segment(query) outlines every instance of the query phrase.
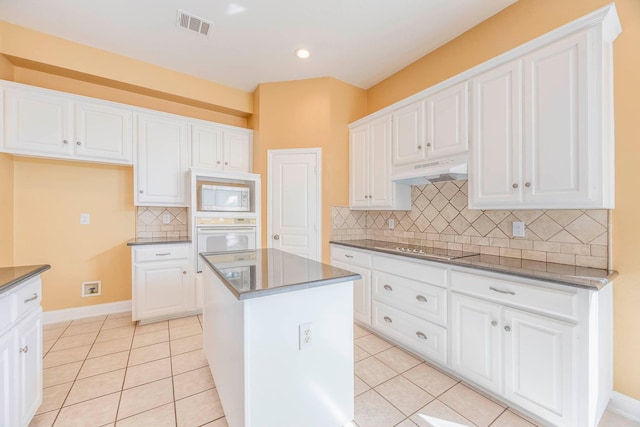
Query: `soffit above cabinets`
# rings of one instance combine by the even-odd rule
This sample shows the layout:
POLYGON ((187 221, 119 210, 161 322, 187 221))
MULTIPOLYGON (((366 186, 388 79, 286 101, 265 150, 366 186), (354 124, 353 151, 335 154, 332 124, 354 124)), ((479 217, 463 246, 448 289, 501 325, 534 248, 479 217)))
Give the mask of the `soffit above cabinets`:
POLYGON ((517 0, 403 0, 395 1, 381 0, 353 1, 327 0, 316 2, 294 0, 218 2, 195 0, 186 3, 173 0, 153 0, 96 2, 76 0, 55 0, 55 7, 47 0, 32 0, 19 2, 0 2, 0 15, 2 20, 28 28, 244 90, 251 91, 260 83, 330 76, 365 89, 382 80, 510 5, 517 0), (211 23, 207 36, 177 26, 178 9, 211 23), (306 47, 312 54, 306 61, 295 57, 294 50, 306 47))

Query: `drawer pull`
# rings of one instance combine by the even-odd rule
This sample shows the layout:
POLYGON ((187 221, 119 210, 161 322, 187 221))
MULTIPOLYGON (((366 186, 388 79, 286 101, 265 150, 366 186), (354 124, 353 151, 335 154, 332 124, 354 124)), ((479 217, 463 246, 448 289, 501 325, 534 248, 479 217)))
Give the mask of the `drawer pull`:
POLYGON ((515 292, 503 290, 498 289, 493 287, 489 287, 489 289, 495 292, 501 293, 503 294, 516 295, 515 292))
POLYGON ((28 298, 24 300, 24 303, 27 303, 38 299, 38 294, 36 293, 34 293, 33 296, 28 298))
POLYGON ((167 252, 169 253, 156 253, 156 256, 166 256, 171 255, 171 252, 167 252))
POLYGON ((30 347, 26 346, 24 347, 19 349, 20 354, 21 353, 25 353, 26 354, 28 352, 29 348, 30 347))
POLYGON ((386 284, 384 285, 384 289, 388 291, 392 291, 393 289, 390 285, 386 284))
POLYGON ((419 302, 425 302, 425 303, 427 302, 427 298, 422 295, 417 295, 416 298, 419 302))
POLYGON ((390 323, 392 323, 392 319, 390 317, 386 316, 384 316, 383 320, 384 318, 385 322, 390 323))
POLYGON ((344 254, 346 255, 343 255, 347 258, 353 258, 353 255, 344 254))
POLYGON ((497 327, 497 321, 493 320, 492 322, 491 320, 491 325, 495 327, 496 325, 497 327))
POLYGON ((427 336, 423 333, 419 331, 415 333, 418 338, 426 340, 427 338, 427 336))
POLYGON ((504 327, 504 329, 506 332, 510 332, 511 331, 511 327, 507 325, 507 326, 504 327))

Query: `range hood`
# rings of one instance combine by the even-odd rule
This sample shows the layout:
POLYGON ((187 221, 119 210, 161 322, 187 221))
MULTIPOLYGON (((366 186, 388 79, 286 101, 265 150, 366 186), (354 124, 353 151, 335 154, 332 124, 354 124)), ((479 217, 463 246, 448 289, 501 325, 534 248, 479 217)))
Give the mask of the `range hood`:
POLYGON ((459 180, 463 179, 467 179, 467 156, 464 157, 452 158, 415 165, 410 168, 401 170, 392 176, 392 181, 403 184, 414 185, 424 185, 438 182, 459 180))

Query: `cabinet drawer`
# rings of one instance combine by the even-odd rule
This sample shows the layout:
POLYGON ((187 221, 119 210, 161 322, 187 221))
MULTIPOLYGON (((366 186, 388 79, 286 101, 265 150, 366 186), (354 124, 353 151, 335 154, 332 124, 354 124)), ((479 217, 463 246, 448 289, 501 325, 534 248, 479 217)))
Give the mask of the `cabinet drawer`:
POLYGON ((344 247, 332 246, 331 251, 331 256, 333 260, 346 263, 367 267, 371 267, 371 255, 368 253, 344 247))
POLYGON ((168 245, 154 245, 147 247, 140 247, 134 248, 134 262, 138 263, 142 262, 159 261, 182 259, 188 258, 189 249, 190 245, 183 244, 185 245, 166 246, 168 245))
POLYGON ((17 318, 20 318, 24 314, 39 307, 41 303, 42 296, 41 287, 41 279, 38 277, 31 280, 24 284, 15 292, 17 308, 17 318))
POLYGON ((423 319, 437 323, 446 327, 447 319, 447 293, 446 289, 420 282, 376 271, 374 271, 372 278, 373 298, 388 305, 423 319))
POLYGON ((467 294, 479 296, 483 298, 545 313, 559 315, 573 319, 577 319, 578 297, 577 292, 568 286, 566 291, 513 282, 489 277, 476 275, 460 272, 451 272, 451 289, 467 294))
POLYGON ((416 280, 438 286, 446 286, 447 282, 447 269, 431 266, 419 261, 415 262, 407 261, 395 258, 379 256, 373 256, 373 268, 379 271, 416 280))
POLYGON ((403 312, 378 302, 373 302, 372 327, 382 334, 388 336, 418 353, 431 360, 444 364, 446 364, 447 358, 447 331, 446 329, 403 312))

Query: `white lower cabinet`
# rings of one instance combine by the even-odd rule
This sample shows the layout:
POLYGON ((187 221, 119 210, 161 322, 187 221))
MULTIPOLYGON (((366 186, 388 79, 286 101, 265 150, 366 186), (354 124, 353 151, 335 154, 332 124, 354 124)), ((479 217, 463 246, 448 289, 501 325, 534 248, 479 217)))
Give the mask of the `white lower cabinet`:
POLYGON ((354 304, 354 319, 362 324, 367 325, 371 325, 371 274, 370 270, 371 260, 371 256, 366 252, 344 248, 339 246, 331 245, 331 264, 335 266, 361 275, 362 279, 358 280, 354 280, 353 288, 354 304))
POLYGON ((133 277, 132 304, 132 314, 133 320, 145 321, 155 319, 175 317, 192 312, 195 307, 195 290, 191 280, 189 264, 189 245, 184 244, 176 245, 153 245, 133 246, 132 251, 133 277))
POLYGON ((41 296, 41 282, 39 276, 28 280, 7 293, 0 295, 0 312, 9 315, 10 322, 4 322, 0 318, 0 425, 27 427, 31 421, 42 401, 42 383, 43 356, 41 296))
POLYGON ((600 290, 575 287, 503 274, 421 260, 331 244, 332 264, 358 273, 367 279, 366 284, 370 297, 355 302, 358 311, 365 314, 368 303, 371 311, 370 324, 356 316, 356 320, 390 340, 514 407, 551 425, 573 427, 596 427, 606 408, 612 391, 612 307, 613 285, 609 284, 600 290))

